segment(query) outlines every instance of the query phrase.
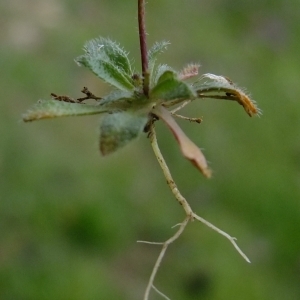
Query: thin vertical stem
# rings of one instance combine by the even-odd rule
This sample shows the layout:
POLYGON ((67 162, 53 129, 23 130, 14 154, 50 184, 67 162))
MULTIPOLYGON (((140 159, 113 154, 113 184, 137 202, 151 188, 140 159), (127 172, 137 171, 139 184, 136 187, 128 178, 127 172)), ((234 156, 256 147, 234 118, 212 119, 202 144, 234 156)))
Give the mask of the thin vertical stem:
MULTIPOLYGON (((173 243, 174 241, 178 239, 183 232, 189 221, 191 221, 191 217, 187 216, 184 221, 180 224, 180 226, 178 230, 173 236, 163 243, 163 246, 161 251, 155 264, 150 277, 144 296, 143 300, 148 300, 150 292, 153 287, 153 283, 161 263, 164 257, 166 251, 169 245, 173 243)), ((157 290, 156 288, 153 289, 157 290)))
POLYGON ((142 68, 143 82, 143 90, 145 95, 148 96, 149 92, 149 80, 148 65, 147 48, 146 39, 145 18, 145 0, 138 0, 138 14, 139 34, 140 45, 141 57, 142 68))

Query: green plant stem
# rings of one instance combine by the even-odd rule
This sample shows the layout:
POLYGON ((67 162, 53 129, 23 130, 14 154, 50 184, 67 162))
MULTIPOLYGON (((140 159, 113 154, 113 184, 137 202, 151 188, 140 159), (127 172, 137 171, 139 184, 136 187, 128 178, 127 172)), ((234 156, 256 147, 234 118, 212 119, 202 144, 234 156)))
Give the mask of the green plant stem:
POLYGON ((148 97, 149 93, 149 78, 148 65, 147 48, 146 39, 145 18, 145 0, 138 0, 138 14, 139 34, 140 45, 141 57, 142 68, 143 82, 143 91, 146 97, 148 97))

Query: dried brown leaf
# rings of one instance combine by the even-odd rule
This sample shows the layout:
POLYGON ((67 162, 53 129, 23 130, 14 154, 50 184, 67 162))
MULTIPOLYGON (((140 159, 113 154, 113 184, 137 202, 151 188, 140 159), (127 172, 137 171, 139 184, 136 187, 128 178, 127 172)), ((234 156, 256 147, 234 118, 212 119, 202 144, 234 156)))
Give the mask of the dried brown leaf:
POLYGON ((193 165, 197 167, 201 171, 203 175, 210 179, 211 175, 211 171, 208 166, 207 162, 203 154, 199 148, 189 139, 176 122, 169 111, 165 108, 161 106, 153 108, 153 113, 163 120, 172 132, 174 136, 178 142, 182 153, 184 157, 191 161, 193 165))

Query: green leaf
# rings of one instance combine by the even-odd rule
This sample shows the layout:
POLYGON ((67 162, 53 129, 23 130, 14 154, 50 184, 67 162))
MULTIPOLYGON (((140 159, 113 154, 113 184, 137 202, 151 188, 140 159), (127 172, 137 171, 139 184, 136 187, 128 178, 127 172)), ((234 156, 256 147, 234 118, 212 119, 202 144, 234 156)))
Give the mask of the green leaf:
POLYGON ((197 89, 198 92, 207 92, 223 90, 229 89, 233 89, 234 85, 230 80, 225 77, 208 73, 207 74, 203 74, 200 78, 201 79, 192 85, 197 89), (201 83, 201 80, 206 80, 205 82, 201 83))
POLYGON ((97 45, 103 45, 102 49, 106 54, 111 62, 112 62, 121 69, 127 74, 131 77, 133 73, 130 61, 128 55, 128 54, 118 43, 107 38, 99 37, 98 39, 94 39, 92 42, 97 45))
POLYGON ((154 65, 158 55, 162 53, 166 50, 168 45, 170 45, 170 42, 166 41, 162 41, 160 42, 156 42, 148 51, 148 58, 149 66, 152 65, 154 65))
POLYGON ((107 109, 103 107, 92 105, 74 103, 70 103, 62 102, 55 100, 39 100, 36 104, 23 115, 23 121, 26 122, 43 119, 47 119, 59 117, 70 116, 77 116, 97 114, 103 113, 107 112, 107 109))
POLYGON ((251 99, 245 92, 234 84, 230 79, 223 76, 216 75, 212 74, 204 74, 199 80, 208 79, 203 83, 199 81, 193 84, 193 87, 197 93, 199 98, 209 98, 229 100, 237 101, 241 105, 242 105, 244 109, 250 117, 261 114, 261 110, 257 107, 256 102, 251 99))
POLYGON ((111 92, 106 96, 101 99, 100 105, 106 106, 110 106, 118 105, 119 102, 123 102, 125 101, 129 103, 133 101, 134 94, 133 92, 118 90, 114 90, 111 92))
POLYGON ((161 100, 157 103, 162 103, 162 102, 171 100, 180 99, 192 99, 196 97, 196 93, 194 91, 190 86, 190 85, 180 80, 175 72, 170 70, 166 70, 157 80, 157 84, 150 92, 150 98, 153 100, 161 100))
POLYGON ((114 90, 106 96, 101 99, 100 105, 107 108, 107 109, 114 110, 124 111, 128 110, 135 111, 141 113, 142 110, 147 113, 151 110, 153 105, 149 100, 144 94, 136 92, 129 92, 118 90, 114 90))
POLYGON ((106 82, 122 90, 128 91, 134 89, 133 81, 131 77, 132 73, 130 63, 128 58, 126 52, 115 43, 107 39, 100 38, 89 41, 85 44, 84 48, 85 54, 78 57, 75 61, 80 65, 82 65, 88 68, 95 74, 100 78, 106 82))
POLYGON ((157 56, 161 53, 163 53, 167 48, 167 47, 170 43, 166 41, 161 41, 163 42, 156 42, 149 50, 147 56, 148 54, 148 68, 150 79, 150 87, 155 84, 154 80, 154 76, 153 72, 156 60, 157 60, 157 56))
POLYGON ((166 71, 170 71, 174 73, 176 73, 176 71, 171 67, 165 64, 162 64, 158 65, 158 66, 156 70, 154 75, 153 73, 153 82, 155 86, 158 82, 158 81, 161 77, 166 71))
POLYGON ((120 112, 106 115, 103 120, 101 125, 100 134, 100 150, 103 155, 107 155, 114 152, 119 149, 123 147, 138 136, 142 132, 145 126, 148 121, 148 114, 134 114, 131 112, 120 112))

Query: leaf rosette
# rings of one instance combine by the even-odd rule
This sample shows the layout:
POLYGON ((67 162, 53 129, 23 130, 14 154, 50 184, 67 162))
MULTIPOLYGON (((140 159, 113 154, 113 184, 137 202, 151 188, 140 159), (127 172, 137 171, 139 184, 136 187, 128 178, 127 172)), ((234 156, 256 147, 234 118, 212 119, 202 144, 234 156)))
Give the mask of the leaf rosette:
MULTIPOLYGON (((57 96, 50 100, 40 100, 22 116, 25 122, 67 116, 78 116, 98 114, 105 115, 101 118, 99 147, 102 154, 107 155, 112 153, 123 147, 146 131, 149 123, 161 119, 171 131, 178 143, 184 157, 191 161, 206 177, 210 177, 211 173, 206 160, 202 152, 184 133, 175 121, 171 108, 177 108, 197 99, 210 98, 235 101, 241 105, 249 116, 259 115, 260 111, 253 100, 227 77, 210 74, 204 74, 193 82, 189 82, 191 78, 198 76, 199 64, 189 64, 179 73, 169 66, 164 64, 156 64, 158 55, 166 50, 169 43, 165 41, 156 43, 148 52, 149 93, 146 97, 143 92, 143 79, 141 75, 136 73, 127 52, 117 43, 107 38, 100 37, 87 42, 84 46, 84 54, 75 59, 78 64, 87 68, 103 81, 111 85, 113 89, 109 94, 103 97, 93 97, 94 103, 88 103, 81 98, 76 100, 70 98, 66 96, 57 96)), ((93 94, 85 92, 88 96, 83 99, 87 99, 93 94)))

